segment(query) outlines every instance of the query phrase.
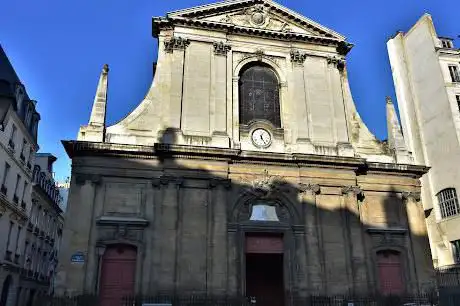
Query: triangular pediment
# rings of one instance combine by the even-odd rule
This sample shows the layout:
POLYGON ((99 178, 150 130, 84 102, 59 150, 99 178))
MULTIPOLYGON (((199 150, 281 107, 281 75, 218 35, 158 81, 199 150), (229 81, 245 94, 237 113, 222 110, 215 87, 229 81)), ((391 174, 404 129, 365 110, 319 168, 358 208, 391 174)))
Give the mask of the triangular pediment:
POLYGON ((234 0, 230 1, 225 1, 172 12, 167 15, 168 18, 182 18, 199 22, 220 24, 271 31, 286 33, 324 37, 341 41, 345 40, 344 36, 313 21, 271 0, 234 0))

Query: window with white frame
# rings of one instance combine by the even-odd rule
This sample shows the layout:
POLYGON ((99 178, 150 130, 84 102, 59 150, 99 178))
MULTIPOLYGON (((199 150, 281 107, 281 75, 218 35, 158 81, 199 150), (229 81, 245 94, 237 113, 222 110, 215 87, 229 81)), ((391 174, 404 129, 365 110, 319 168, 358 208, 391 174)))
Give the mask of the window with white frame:
POLYGON ((453 255, 455 264, 460 264, 460 240, 456 240, 451 242, 453 251, 453 255))
POLYGON ((446 218, 452 216, 454 216, 460 213, 460 209, 456 191, 454 188, 448 188, 441 191, 437 194, 437 197, 441 214, 442 218, 446 218))
POLYGON ((453 82, 455 83, 460 82, 460 73, 457 65, 449 65, 449 71, 452 81, 453 82))

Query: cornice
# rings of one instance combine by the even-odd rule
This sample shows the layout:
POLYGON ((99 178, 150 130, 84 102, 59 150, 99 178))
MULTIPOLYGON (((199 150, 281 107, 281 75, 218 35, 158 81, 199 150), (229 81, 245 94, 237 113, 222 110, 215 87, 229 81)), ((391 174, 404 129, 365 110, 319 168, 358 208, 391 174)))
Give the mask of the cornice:
POLYGON ((263 37, 268 37, 276 39, 281 39, 301 41, 306 41, 321 44, 327 44, 338 47, 340 46, 342 41, 336 38, 326 36, 310 35, 300 33, 275 31, 261 28, 247 27, 230 24, 226 23, 202 20, 196 20, 180 17, 172 17, 174 18, 162 19, 154 19, 153 24, 153 36, 158 37, 159 32, 164 28, 170 29, 176 25, 182 25, 223 31, 229 33, 236 33, 254 36, 255 35, 263 37))
POLYGON ((368 162, 364 158, 293 153, 278 153, 251 151, 244 151, 237 149, 233 149, 210 147, 167 144, 156 144, 152 146, 78 141, 62 141, 65 149, 70 158, 85 156, 101 156, 122 158, 126 157, 144 159, 183 158, 206 160, 217 160, 231 162, 271 163, 287 165, 311 167, 322 167, 347 168, 360 173, 374 172, 383 173, 393 173, 409 175, 415 178, 419 178, 429 170, 429 167, 414 165, 408 165, 368 162))

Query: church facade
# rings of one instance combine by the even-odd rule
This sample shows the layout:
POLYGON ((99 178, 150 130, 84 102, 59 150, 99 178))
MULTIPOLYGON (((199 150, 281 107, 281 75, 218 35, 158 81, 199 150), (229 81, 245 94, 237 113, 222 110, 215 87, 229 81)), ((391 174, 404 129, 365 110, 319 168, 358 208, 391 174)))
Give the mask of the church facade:
POLYGON ((72 177, 55 292, 77 294, 87 292, 99 294, 103 305, 112 305, 124 295, 141 294, 192 294, 252 296, 268 305, 290 305, 293 297, 304 297, 314 294, 400 294, 421 292, 434 284, 423 207, 420 201, 420 178, 429 168, 414 164, 405 144, 393 105, 388 99, 387 108, 389 140, 382 143, 370 133, 356 111, 348 83, 346 56, 352 46, 343 36, 272 1, 264 0, 235 0, 168 13, 165 17, 153 18, 153 36, 159 40, 158 61, 152 85, 141 104, 121 121, 111 126, 105 126, 109 68, 104 65, 88 125, 81 127, 76 141, 63 141, 65 148, 72 161, 72 177))

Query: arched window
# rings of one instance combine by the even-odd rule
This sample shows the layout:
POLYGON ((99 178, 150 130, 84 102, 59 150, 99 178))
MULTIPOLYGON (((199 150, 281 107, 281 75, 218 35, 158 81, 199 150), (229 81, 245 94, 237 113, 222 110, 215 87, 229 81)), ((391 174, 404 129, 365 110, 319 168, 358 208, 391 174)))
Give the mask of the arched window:
POLYGON ((243 124, 249 124, 253 121, 258 120, 264 120, 269 122, 276 127, 281 127, 280 112, 279 89, 280 85, 277 77, 274 71, 268 66, 261 64, 251 65, 243 69, 240 75, 239 91, 240 123, 243 124))
POLYGON ((437 194, 437 197, 441 214, 442 218, 445 218, 456 215, 460 213, 460 208, 456 192, 457 191, 453 188, 448 188, 441 191, 437 194))

